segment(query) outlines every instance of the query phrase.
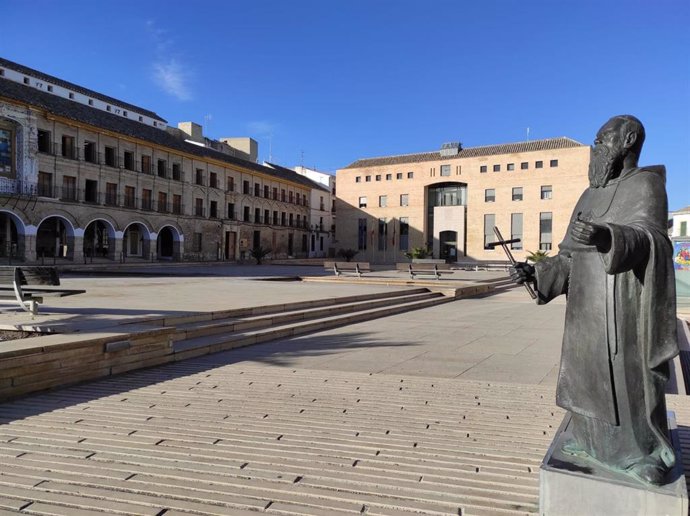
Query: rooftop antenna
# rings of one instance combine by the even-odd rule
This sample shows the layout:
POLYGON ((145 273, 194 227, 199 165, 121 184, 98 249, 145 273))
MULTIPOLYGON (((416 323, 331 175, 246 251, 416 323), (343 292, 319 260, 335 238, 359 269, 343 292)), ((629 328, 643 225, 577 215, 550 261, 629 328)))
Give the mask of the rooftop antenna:
POLYGON ((210 125, 212 118, 213 118, 211 114, 207 114, 203 116, 204 121, 204 125, 206 132, 207 135, 210 135, 210 125))
POLYGON ((302 148, 301 153, 301 164, 302 170, 304 167, 304 151, 302 148))
POLYGON ((272 133, 270 133, 269 136, 269 159, 268 161, 272 163, 272 133))
POLYGON ((527 141, 531 140, 530 139, 530 127, 527 127, 526 129, 527 137, 527 141))

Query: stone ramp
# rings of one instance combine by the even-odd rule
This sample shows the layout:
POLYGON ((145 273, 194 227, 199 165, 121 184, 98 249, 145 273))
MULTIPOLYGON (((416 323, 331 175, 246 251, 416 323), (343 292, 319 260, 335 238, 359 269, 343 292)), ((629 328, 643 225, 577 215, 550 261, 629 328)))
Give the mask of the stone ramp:
POLYGON ((78 511, 113 510, 130 514, 161 514, 162 510, 211 514, 238 514, 256 510, 272 514, 528 514, 538 511, 538 466, 562 415, 553 405, 553 389, 455 380, 339 372, 320 372, 240 363, 220 366, 211 356, 35 396, 3 405, 0 421, 0 452, 4 466, 0 474, 0 508, 73 515, 78 511))

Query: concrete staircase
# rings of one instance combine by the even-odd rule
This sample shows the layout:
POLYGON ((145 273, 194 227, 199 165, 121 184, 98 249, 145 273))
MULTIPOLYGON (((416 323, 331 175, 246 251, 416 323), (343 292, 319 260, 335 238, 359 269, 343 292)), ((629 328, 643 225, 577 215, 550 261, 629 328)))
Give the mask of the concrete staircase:
POLYGON ((426 288, 410 289, 372 294, 260 307, 225 312, 203 320, 190 321, 166 319, 165 325, 177 328, 172 338, 172 350, 178 360, 287 337, 294 336, 424 308, 452 301, 454 297, 431 291, 426 288))

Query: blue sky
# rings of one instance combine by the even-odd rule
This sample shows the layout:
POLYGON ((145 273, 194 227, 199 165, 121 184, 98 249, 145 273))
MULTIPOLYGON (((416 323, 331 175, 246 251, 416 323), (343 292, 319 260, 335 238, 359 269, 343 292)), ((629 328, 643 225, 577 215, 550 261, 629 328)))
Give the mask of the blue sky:
POLYGON ((260 159, 271 159, 286 166, 305 165, 332 172, 359 158, 434 150, 447 141, 462 141, 465 147, 526 140, 529 126, 531 139, 568 136, 590 144, 598 128, 613 114, 636 114, 647 127, 647 141, 640 163, 667 165, 670 209, 690 205, 690 3, 686 0, 595 0, 503 1, 275 0, 183 2, 179 1, 36 1, 0 0, 3 14, 0 56, 154 111, 174 125, 187 119, 203 124, 207 137, 250 136, 260 141, 260 159))

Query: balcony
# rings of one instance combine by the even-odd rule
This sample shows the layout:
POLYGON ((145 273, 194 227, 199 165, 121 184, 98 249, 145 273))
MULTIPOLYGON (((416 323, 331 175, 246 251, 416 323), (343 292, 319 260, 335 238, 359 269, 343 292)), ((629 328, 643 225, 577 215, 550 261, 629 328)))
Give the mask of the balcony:
POLYGON ((134 196, 129 196, 125 195, 124 198, 123 207, 131 209, 136 209, 137 204, 136 199, 134 196))
POLYGON ((110 206, 118 206, 119 204, 119 197, 117 193, 107 192, 105 194, 105 205, 110 206))
POLYGON ((194 211, 194 216, 199 217, 205 217, 205 208, 202 206, 200 206, 196 205, 194 211))
POLYGON ((37 185, 36 194, 40 197, 45 197, 54 198, 54 188, 52 184, 46 183, 38 183, 37 185))
POLYGON ((159 213, 169 213, 169 206, 167 202, 163 202, 159 201, 157 202, 156 211, 159 213))
POLYGON ((141 209, 145 211, 153 211, 153 203, 151 198, 141 198, 141 209))
POLYGON ((184 205, 180 203, 177 203, 173 202, 172 205, 172 214, 179 215, 183 214, 184 210, 184 205))

